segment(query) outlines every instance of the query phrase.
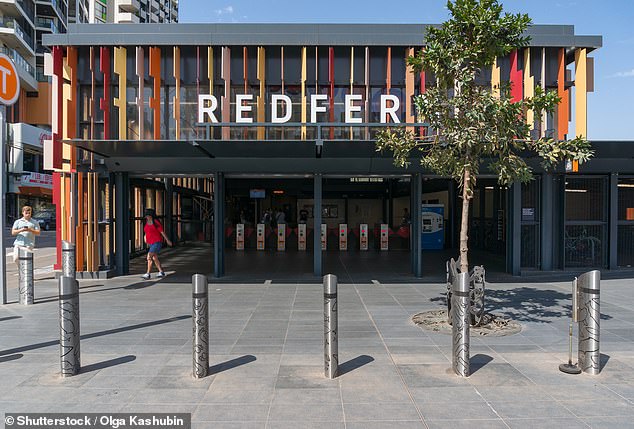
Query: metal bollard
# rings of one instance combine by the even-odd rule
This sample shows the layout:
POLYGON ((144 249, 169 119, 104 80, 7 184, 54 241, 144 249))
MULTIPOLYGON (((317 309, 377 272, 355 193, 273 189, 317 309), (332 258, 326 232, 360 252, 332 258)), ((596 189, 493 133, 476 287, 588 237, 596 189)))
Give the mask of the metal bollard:
POLYGON ((71 277, 61 276, 59 279, 59 295, 60 357, 61 373, 62 377, 66 377, 75 375, 79 373, 81 367, 80 356, 80 323, 79 300, 79 288, 77 280, 71 277))
POLYGON ((76 269, 75 248, 75 244, 68 241, 62 241, 61 247, 62 251, 62 276, 76 278, 76 269))
POLYGON ((338 327, 337 304, 337 276, 330 274, 323 277, 324 295, 324 354, 325 376, 330 379, 337 377, 338 373, 338 327))
POLYGON ((201 274, 195 274, 192 276, 193 296, 193 376, 196 378, 202 378, 207 376, 209 371, 209 333, 208 310, 208 281, 206 276, 201 274))
POLYGON ((578 291, 578 319, 579 323, 578 332, 578 356, 579 366, 583 372, 593 375, 599 374, 601 369, 600 364, 600 271, 594 270, 583 274, 577 279, 578 291))
POLYGON ((467 378, 470 374, 470 357, 469 350, 470 344, 469 301, 469 273, 459 273, 453 278, 452 305, 452 367, 455 374, 467 378))
POLYGON ((33 252, 19 247, 18 259, 19 261, 18 267, 19 275, 19 303, 25 305, 33 304, 34 300, 34 284, 33 261, 33 252))

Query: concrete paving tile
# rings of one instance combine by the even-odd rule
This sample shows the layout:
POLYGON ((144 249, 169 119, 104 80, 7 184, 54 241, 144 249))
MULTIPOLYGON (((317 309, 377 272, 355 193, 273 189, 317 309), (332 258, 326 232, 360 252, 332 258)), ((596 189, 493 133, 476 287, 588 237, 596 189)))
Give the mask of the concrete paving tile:
MULTIPOLYGON (((508 427, 503 419, 481 419, 475 420, 468 419, 470 420, 434 420, 430 421, 426 420, 426 424, 429 429, 471 429, 475 428, 482 429, 508 429, 508 427)), ((533 428, 533 426, 527 426, 524 428, 533 428)))
POLYGON ((533 385, 532 381, 511 365, 506 363, 495 363, 491 362, 486 364, 478 369, 477 364, 471 364, 474 371, 468 378, 469 382, 477 386, 490 386, 494 385, 499 386, 526 386, 533 385))
POLYGON ((384 421, 372 422, 365 421, 363 422, 346 422, 346 429, 416 429, 427 428, 428 426, 424 424, 421 420, 407 421, 400 421, 398 420, 394 421, 382 420, 384 421))
POLYGON ((437 364, 425 364, 423 365, 399 365, 398 367, 406 384, 411 388, 418 387, 441 387, 462 386, 469 385, 469 381, 454 374, 449 365, 437 364))
MULTIPOLYGON (((213 429, 264 429, 267 427, 265 422, 213 422, 213 429)), ((207 421, 192 421, 192 429, 209 429, 211 423, 207 421)))
POLYGON ((214 422, 214 427, 216 422, 266 422, 269 409, 269 404, 263 405, 251 404, 248 406, 232 404, 199 404, 196 408, 192 416, 192 420, 214 422))
MULTIPOLYGON (((586 429, 589 427, 582 420, 571 418, 558 418, 538 419, 534 418, 528 419, 505 419, 504 421, 510 428, 523 429, 529 428, 542 429, 559 429, 563 428, 580 429, 586 429)), ((595 425, 590 427, 595 428, 595 425)))
POLYGON ((344 418, 342 404, 338 403, 302 404, 295 403, 292 407, 287 403, 277 403, 274 401, 271 405, 269 412, 268 421, 273 422, 278 421, 282 422, 289 421, 329 422, 343 422, 344 418))
POLYGON ((461 403, 466 402, 480 402, 484 400, 478 389, 472 386, 453 386, 451 387, 414 387, 409 389, 412 397, 417 404, 442 404, 452 401, 461 403))
POLYGON ((299 420, 297 421, 274 421, 268 420, 266 427, 268 429, 295 429, 299 428, 306 429, 321 429, 325 428, 332 429, 343 429, 347 427, 342 421, 315 421, 315 422, 299 420))
POLYGON ((406 403, 343 403, 346 422, 373 421, 391 421, 395 420, 414 421, 421 419, 414 404, 411 401, 406 403))
POLYGON ((321 404, 342 404, 342 396, 338 385, 331 388, 315 389, 279 389, 275 391, 272 404, 275 405, 283 405, 292 406, 296 404, 303 405, 313 405, 317 406, 321 404))
POLYGON ((386 403, 390 402, 401 403, 405 403, 411 401, 410 396, 405 386, 401 384, 385 384, 377 383, 353 385, 342 383, 341 390, 341 395, 344 403, 370 403, 381 402, 386 403))
POLYGON ((209 389, 234 390, 272 390, 275 388, 278 378, 275 374, 270 376, 241 378, 231 377, 218 378, 214 379, 209 389))
POLYGON ((274 394, 273 389, 263 390, 229 390, 211 387, 204 395, 200 401, 201 404, 209 404, 213 403, 224 404, 254 404, 265 405, 270 404, 274 394))
POLYGON ((332 388, 339 385, 338 379, 331 380, 324 377, 324 366, 292 366, 280 366, 279 373, 276 385, 276 389, 285 389, 332 388))
POLYGON ((634 402, 634 385, 626 384, 606 384, 603 386, 621 397, 629 400, 634 402))
POLYGON ((553 401, 525 401, 518 397, 516 402, 489 402, 492 408, 504 419, 529 419, 538 416, 541 418, 574 418, 576 417, 560 403, 553 401))
POLYGON ((559 402, 578 417, 611 417, 630 416, 634 419, 634 403, 624 400, 612 399, 594 398, 596 399, 588 400, 561 401, 559 402))
POLYGON ((609 417, 600 417, 586 418, 580 419, 587 425, 594 429, 617 429, 628 428, 632 427, 632 417, 609 417))
POLYGON ((425 421, 438 420, 452 420, 461 415, 471 419, 481 419, 488 420, 500 418, 500 416, 490 407, 488 403, 483 400, 478 401, 460 402, 456 400, 447 402, 441 405, 437 403, 428 403, 430 402, 421 403, 417 401, 417 403, 425 421))

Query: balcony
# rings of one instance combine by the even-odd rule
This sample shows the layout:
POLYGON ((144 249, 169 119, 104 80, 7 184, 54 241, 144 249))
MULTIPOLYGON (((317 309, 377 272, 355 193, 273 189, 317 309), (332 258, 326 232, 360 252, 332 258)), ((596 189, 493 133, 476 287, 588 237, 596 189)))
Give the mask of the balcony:
POLYGON ((2 10, 5 15, 19 16, 23 16, 27 18, 31 23, 34 22, 35 12, 35 8, 33 0, 0 0, 0 10, 2 10))
POLYGON ((22 82, 25 84, 25 89, 28 91, 36 91, 38 87, 36 78, 35 67, 28 62, 16 49, 0 46, 0 52, 6 55, 12 59, 16 66, 22 82))
POLYGON ((117 21, 115 22, 122 23, 139 23, 140 21, 139 17, 136 14, 128 12, 118 12, 117 17, 117 21))
MULTIPOLYGON (((61 0, 37 0, 37 4, 41 6, 49 6, 58 16, 61 22, 65 22, 67 19, 67 15, 66 10, 61 0)), ((50 15, 50 13, 44 12, 45 15, 50 15)), ((40 14, 39 9, 37 14, 40 14)))
POLYGON ((26 54, 34 55, 34 42, 33 37, 22 28, 16 19, 8 17, 0 17, 0 38, 5 44, 11 46, 9 47, 20 49, 26 54))
POLYGON ((118 5, 120 11, 123 12, 132 12, 130 13, 138 12, 140 8, 140 5, 139 0, 119 0, 118 5))
POLYGON ((62 32, 60 28, 56 25, 55 19, 51 18, 41 17, 37 17, 35 23, 37 28, 41 30, 50 31, 53 33, 60 33, 62 32))

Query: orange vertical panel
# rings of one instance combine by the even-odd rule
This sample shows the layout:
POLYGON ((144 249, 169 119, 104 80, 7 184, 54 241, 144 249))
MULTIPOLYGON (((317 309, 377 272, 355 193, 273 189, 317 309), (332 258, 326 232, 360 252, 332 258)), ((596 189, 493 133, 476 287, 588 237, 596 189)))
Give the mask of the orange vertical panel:
POLYGON ((566 69, 565 62, 565 53, 564 48, 560 48, 558 54, 558 76, 557 80, 558 88, 558 96, 562 99, 557 109, 557 136, 558 140, 564 140, 568 133, 569 111, 569 90, 565 88, 566 69))
MULTIPOLYGON (((415 78, 413 68, 410 66, 406 66, 405 71, 405 121, 410 123, 415 122, 413 101, 415 78)), ((410 56, 414 55, 414 48, 407 48, 405 55, 405 61, 410 56)), ((407 130, 413 132, 413 127, 407 127, 407 130)))
MULTIPOLYGON (((221 78, 224 82, 224 93, 221 97, 222 121, 226 123, 230 122, 230 83, 230 47, 222 47, 222 59, 221 78)), ((222 127, 222 139, 230 140, 230 127, 222 127)))
POLYGON ((160 100, 161 80, 161 66, 160 62, 161 58, 161 52, 159 47, 150 47, 149 62, 149 74, 153 79, 153 95, 149 101, 150 108, 153 109, 153 132, 155 140, 160 140, 161 134, 160 130, 161 124, 160 100))
POLYGON ((83 271, 85 261, 84 230, 84 203, 85 199, 84 190, 84 174, 77 172, 77 215, 76 238, 76 265, 77 271, 83 271))

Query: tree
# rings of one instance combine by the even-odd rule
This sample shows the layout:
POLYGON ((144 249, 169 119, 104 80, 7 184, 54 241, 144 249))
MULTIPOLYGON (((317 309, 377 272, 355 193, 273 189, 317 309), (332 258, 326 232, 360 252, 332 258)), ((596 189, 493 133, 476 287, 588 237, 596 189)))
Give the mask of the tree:
POLYGON ((552 113, 560 101, 555 91, 544 91, 537 85, 533 97, 517 100, 511 98, 511 85, 503 84, 498 88, 482 85, 477 79, 501 57, 528 45, 530 39, 523 34, 531 22, 529 15, 503 13, 503 6, 496 0, 457 0, 446 3, 451 15, 450 19, 438 27, 429 27, 426 36, 426 48, 406 60, 416 74, 421 71, 432 72, 436 79, 436 85, 414 99, 417 114, 429 125, 430 135, 418 137, 411 131, 401 128, 388 128, 377 135, 377 151, 392 150, 396 166, 405 167, 409 165, 412 152, 420 153, 422 166, 436 173, 456 179, 461 189, 462 207, 460 234, 460 272, 468 272, 468 220, 470 202, 481 166, 486 162, 490 171, 496 173, 500 184, 507 185, 517 182, 525 183, 533 179, 532 171, 523 158, 529 153, 538 154, 544 169, 550 169, 565 160, 587 161, 593 154, 589 143, 581 135, 572 140, 559 141, 548 137, 532 138, 534 123, 528 118, 541 117, 543 112, 552 113))

